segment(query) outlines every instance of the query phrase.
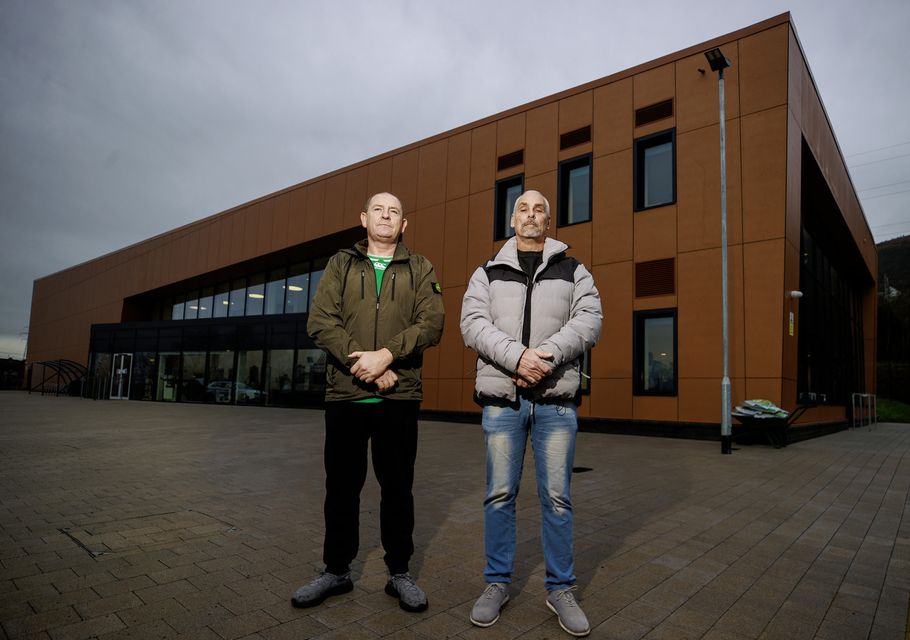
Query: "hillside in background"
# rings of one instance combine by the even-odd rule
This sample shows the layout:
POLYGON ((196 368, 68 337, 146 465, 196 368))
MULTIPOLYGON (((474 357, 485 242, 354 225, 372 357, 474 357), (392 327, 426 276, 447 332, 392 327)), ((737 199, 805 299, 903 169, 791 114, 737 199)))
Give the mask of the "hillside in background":
POLYGON ((878 327, 877 344, 878 348, 877 391, 879 396, 902 401, 910 405, 910 236, 904 236, 878 244, 879 266, 878 327), (885 292, 884 284, 886 277, 891 294, 880 295, 885 292), (897 291, 894 296, 892 289, 897 291))
POLYGON ((882 285, 886 275, 890 286, 905 294, 910 294, 910 235, 906 235, 877 244, 879 259, 879 291, 882 291, 882 285))

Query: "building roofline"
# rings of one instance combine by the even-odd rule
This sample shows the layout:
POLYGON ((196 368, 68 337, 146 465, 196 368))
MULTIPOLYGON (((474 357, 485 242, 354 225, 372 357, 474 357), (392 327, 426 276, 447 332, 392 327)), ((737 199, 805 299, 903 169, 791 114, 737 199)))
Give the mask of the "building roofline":
POLYGON ((36 279, 35 283, 71 270, 82 267, 165 237, 178 238, 214 222, 218 219, 255 204, 336 176, 462 133, 470 131, 522 112, 616 82, 721 45, 788 23, 796 36, 790 12, 785 12, 751 25, 665 55, 629 68, 494 114, 404 145, 357 162, 305 180, 174 228, 36 279))

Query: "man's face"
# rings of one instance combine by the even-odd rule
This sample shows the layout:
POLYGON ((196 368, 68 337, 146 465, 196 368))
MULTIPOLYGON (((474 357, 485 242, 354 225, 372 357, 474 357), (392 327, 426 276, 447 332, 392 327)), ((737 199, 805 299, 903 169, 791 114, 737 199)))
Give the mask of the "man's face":
POLYGON ((401 204, 398 198, 389 193, 380 193, 372 197, 367 206, 367 211, 361 213, 362 226, 367 229, 368 238, 375 241, 388 242, 397 242, 401 233, 406 229, 407 221, 403 216, 401 204))
POLYGON ((528 191, 520 196, 510 224, 519 238, 528 239, 534 239, 545 237, 549 224, 549 217, 547 213, 544 197, 536 191, 528 191))

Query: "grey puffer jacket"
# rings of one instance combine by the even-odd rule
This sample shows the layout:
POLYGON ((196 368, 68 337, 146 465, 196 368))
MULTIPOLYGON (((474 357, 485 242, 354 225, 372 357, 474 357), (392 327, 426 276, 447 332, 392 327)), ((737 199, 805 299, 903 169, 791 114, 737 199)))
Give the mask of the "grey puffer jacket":
POLYGON ((576 397, 580 384, 580 366, 583 353, 594 345, 600 333, 602 318, 600 298, 590 273, 581 263, 565 254, 569 246, 552 238, 546 239, 541 263, 530 282, 518 262, 517 243, 513 236, 494 258, 476 270, 470 280, 463 300, 460 327, 466 345, 478 353, 475 396, 482 405, 484 399, 516 399, 517 393, 513 378, 526 347, 521 343, 526 304, 531 304, 531 320, 529 348, 539 348, 553 354, 554 371, 532 389, 534 397, 540 399, 570 399, 576 397))

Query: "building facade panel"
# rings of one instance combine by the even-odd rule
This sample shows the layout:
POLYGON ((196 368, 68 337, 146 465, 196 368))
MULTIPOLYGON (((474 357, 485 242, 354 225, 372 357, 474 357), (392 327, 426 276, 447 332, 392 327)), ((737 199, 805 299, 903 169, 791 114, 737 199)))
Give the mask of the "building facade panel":
POLYGON ((594 153, 595 157, 611 154, 631 147, 634 110, 632 106, 633 82, 631 78, 627 78, 608 83, 593 90, 593 116, 592 133, 594 153))
MULTIPOLYGON (((268 405, 299 392, 312 397, 319 374, 319 355, 299 328, 327 255, 359 235, 359 212, 368 194, 388 190, 400 196, 409 219, 405 241, 436 264, 448 316, 442 344, 425 355, 425 409, 477 412, 472 396, 475 355, 463 345, 458 328, 461 299, 470 274, 504 244, 508 211, 502 211, 496 230, 497 180, 541 190, 552 203, 551 234, 572 246, 571 253, 590 267, 601 292, 605 314, 602 340, 590 355, 590 395, 584 396, 580 415, 607 420, 713 424, 719 420, 720 334, 720 263, 717 75, 705 69, 704 50, 719 45, 733 64, 725 73, 726 98, 731 365, 735 399, 762 396, 792 408, 806 396, 804 351, 799 348, 801 334, 813 331, 801 309, 842 303, 817 282, 814 299, 787 296, 827 270, 858 274, 845 304, 862 318, 856 373, 869 389, 874 385, 875 249, 863 213, 787 14, 741 31, 346 167, 35 282, 28 361, 66 357, 88 364, 91 327, 121 322, 135 332, 143 322, 154 323, 171 352, 161 352, 149 390, 195 402, 199 389, 220 389, 229 358, 236 359, 235 383, 268 405), (585 197, 591 208, 570 219, 558 192, 569 173, 587 167, 591 177, 585 197), (195 304, 194 314, 216 301, 231 309, 234 300, 246 310, 210 320, 171 320, 195 304), (637 286, 638 268, 663 259, 673 266, 655 291, 637 286), (802 258, 808 241, 819 258, 808 272, 802 258), (835 246, 847 246, 845 261, 824 262, 835 246), (170 368, 184 357, 195 381, 170 368), (287 370, 285 382, 294 392, 282 389, 270 371, 287 370), (204 342, 203 357, 179 354, 204 342), (229 340, 220 334, 236 325, 244 330, 229 340), (835 220, 836 231, 821 233, 826 220, 835 220), (167 326, 179 328, 171 345, 167 326)), ((809 413, 815 420, 844 418, 844 406, 831 404, 809 413)))

